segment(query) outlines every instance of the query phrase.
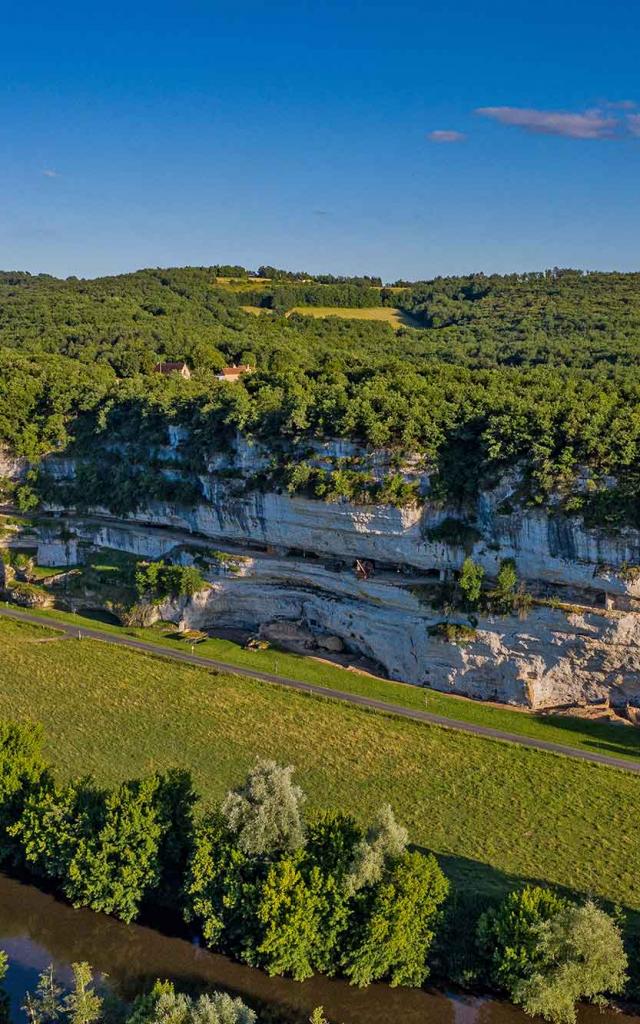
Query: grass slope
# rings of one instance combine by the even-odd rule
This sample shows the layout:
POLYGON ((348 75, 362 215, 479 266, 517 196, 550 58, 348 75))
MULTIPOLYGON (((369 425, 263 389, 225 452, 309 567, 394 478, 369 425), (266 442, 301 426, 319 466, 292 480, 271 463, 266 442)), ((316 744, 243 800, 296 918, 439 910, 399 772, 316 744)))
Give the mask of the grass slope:
POLYGON ((623 772, 372 713, 263 684, 178 665, 88 640, 60 639, 41 643, 52 633, 0 619, 0 716, 45 723, 49 756, 67 776, 93 771, 99 779, 111 782, 156 767, 178 764, 191 768, 200 792, 213 800, 238 781, 258 754, 294 764, 313 808, 340 807, 367 821, 382 802, 390 801, 409 828, 412 841, 437 851, 455 881, 487 895, 499 893, 512 878, 544 880, 640 909, 634 868, 640 854, 640 837, 633 812, 640 780, 623 772))
MULTIPOLYGON (((424 688, 360 674, 315 658, 271 649, 259 652, 244 649, 241 645, 228 639, 212 638, 196 646, 194 653, 252 671, 271 672, 328 688, 358 694, 413 709, 424 710, 456 720, 489 727, 536 739, 553 742, 594 753, 602 753, 635 761, 640 760, 640 730, 610 723, 589 721, 569 716, 544 716, 490 705, 424 688)), ((80 630, 83 625, 116 634, 124 633, 177 650, 189 650, 189 645, 166 636, 161 626, 136 629, 107 624, 76 614, 42 610, 36 613, 44 618, 74 623, 80 630)))

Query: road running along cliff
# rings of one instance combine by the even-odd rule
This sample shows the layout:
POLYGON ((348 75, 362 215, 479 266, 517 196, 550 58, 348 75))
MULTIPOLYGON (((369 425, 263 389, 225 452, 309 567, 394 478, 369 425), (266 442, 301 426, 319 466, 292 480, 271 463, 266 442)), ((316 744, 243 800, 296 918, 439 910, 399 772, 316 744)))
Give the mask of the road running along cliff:
POLYGON ((214 659, 202 657, 191 653, 176 651, 151 642, 128 636, 112 634, 102 630, 77 626, 55 619, 7 608, 0 608, 0 616, 35 625, 54 628, 73 638, 94 640, 131 648, 146 654, 238 676, 256 679, 268 683, 287 687, 310 695, 341 701, 373 711, 405 718, 431 725, 455 730, 493 741, 512 743, 552 754, 575 758, 596 764, 640 774, 640 763, 604 754, 600 754, 455 719, 382 701, 362 695, 328 688, 275 674, 242 668, 214 659))

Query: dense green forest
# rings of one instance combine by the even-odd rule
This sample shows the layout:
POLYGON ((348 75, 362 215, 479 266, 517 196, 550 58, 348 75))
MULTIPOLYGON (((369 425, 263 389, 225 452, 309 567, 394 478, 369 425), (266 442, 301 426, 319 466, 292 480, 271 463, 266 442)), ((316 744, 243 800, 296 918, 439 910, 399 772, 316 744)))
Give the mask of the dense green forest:
MULTIPOLYGON (((377 277, 343 278, 281 271, 264 266, 254 275, 239 266, 206 268, 156 269, 91 281, 7 272, 0 275, 0 443, 35 460, 52 451, 99 452, 107 441, 124 440, 138 449, 142 463, 150 441, 162 438, 170 421, 192 431, 188 457, 198 469, 207 450, 223 443, 237 430, 276 444, 333 435, 423 455, 425 468, 434 470, 434 494, 464 501, 513 465, 523 470, 522 500, 541 503, 553 496, 559 510, 609 528, 640 524, 640 274, 592 273, 564 270, 500 277, 475 275, 384 287, 377 277), (390 304, 404 307, 423 327, 395 329, 383 322, 284 315, 292 306, 317 305, 332 307, 390 304), (257 371, 233 386, 215 380, 215 371, 231 362, 251 363, 257 371), (194 373, 189 381, 153 373, 153 365, 160 359, 185 359, 194 373), (241 307, 258 303, 273 310, 267 315, 248 315, 241 307)), ((392 481, 379 492, 369 489, 370 500, 413 501, 417 496, 392 481)), ((129 467, 132 488, 140 484, 150 468, 129 467)), ((297 466, 283 482, 295 490, 297 466)), ((318 491, 333 494, 323 480, 318 491)))

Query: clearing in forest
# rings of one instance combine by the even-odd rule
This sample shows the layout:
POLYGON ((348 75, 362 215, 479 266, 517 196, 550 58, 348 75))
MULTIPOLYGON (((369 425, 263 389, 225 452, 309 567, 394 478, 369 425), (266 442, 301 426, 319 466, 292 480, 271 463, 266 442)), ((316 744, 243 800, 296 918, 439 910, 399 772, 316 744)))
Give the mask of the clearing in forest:
POLYGON ((387 322, 396 330, 405 327, 419 328, 421 326, 417 320, 400 308, 390 307, 347 307, 297 306, 289 310, 286 315, 290 316, 295 313, 305 316, 318 318, 337 317, 347 319, 373 320, 387 322))
MULTIPOLYGON (((399 308, 391 307, 350 307, 298 306, 290 309, 284 314, 288 317, 294 314, 316 318, 338 317, 344 319, 353 319, 386 322, 395 330, 405 327, 420 329, 422 325, 408 313, 399 308)), ((247 313, 258 316, 262 314, 271 314, 275 311, 271 308, 249 305, 244 305, 240 307, 247 313)))

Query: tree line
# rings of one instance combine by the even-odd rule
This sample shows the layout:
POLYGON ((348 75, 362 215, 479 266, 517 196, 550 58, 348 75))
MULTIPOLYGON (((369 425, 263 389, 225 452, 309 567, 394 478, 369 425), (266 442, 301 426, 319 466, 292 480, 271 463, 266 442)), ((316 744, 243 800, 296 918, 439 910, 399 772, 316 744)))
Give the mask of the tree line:
MULTIPOLYGON (((400 364, 349 370, 257 372, 232 387, 204 371, 188 381, 143 374, 117 383, 105 367, 104 374, 59 356, 40 360, 0 352, 0 435, 11 450, 36 460, 53 451, 79 457, 82 476, 77 488, 79 499, 99 505, 102 494, 125 510, 153 497, 192 505, 202 498, 198 476, 205 471, 209 453, 223 449, 238 433, 265 443, 279 459, 285 487, 310 486, 322 496, 367 492, 367 477, 324 480, 291 464, 304 461, 305 438, 343 437, 369 447, 421 454, 423 469, 430 474, 430 497, 473 505, 479 490, 513 469, 522 477, 518 500, 541 506, 553 496, 555 512, 583 518, 587 524, 613 529, 640 524, 640 385, 637 374, 593 378, 550 368, 477 370, 435 363, 423 371, 400 364), (158 449, 167 444, 169 426, 182 427, 189 435, 172 463, 158 459, 158 449)), ((414 500, 400 488, 397 503, 414 500)), ((369 500, 379 498, 374 487, 369 500)))
MULTIPOLYGON (((52 965, 40 974, 35 991, 26 993, 22 1009, 29 1024, 256 1024, 258 1015, 238 998, 234 998, 225 992, 203 993, 196 997, 177 991, 171 982, 157 980, 149 990, 142 993, 129 1005, 115 998, 114 994, 104 990, 95 979, 90 965, 85 961, 71 964, 72 982, 66 987, 58 980, 52 965)), ((7 1024, 9 1017, 9 1005, 6 993, 2 993, 0 1011, 1 1024, 7 1024)), ((0 983, 6 972, 8 964, 6 955, 0 951, 0 983)), ((313 1024, 328 1024, 320 1008, 310 1019, 313 1024)))
MULTIPOLYGON (((432 972, 445 978, 447 961, 455 958, 449 882, 433 854, 410 848, 407 832, 387 805, 368 830, 342 812, 305 815, 303 790, 293 780, 293 768, 258 760, 242 785, 230 791, 218 807, 200 809, 189 774, 179 770, 159 772, 105 790, 89 777, 61 784, 43 759, 38 728, 0 722, 0 864, 27 873, 77 906, 105 912, 130 923, 151 906, 179 911, 207 946, 275 975, 284 973, 300 981, 317 973, 342 976, 360 987, 381 979, 392 985, 422 985, 432 972)), ((602 1002, 607 994, 623 991, 627 965, 620 923, 592 901, 577 903, 548 889, 528 887, 511 892, 500 904, 486 908, 477 921, 460 921, 457 927, 475 928, 473 963, 466 977, 504 992, 529 1013, 538 1013, 559 1024, 572 1024, 580 997, 602 1002)))

